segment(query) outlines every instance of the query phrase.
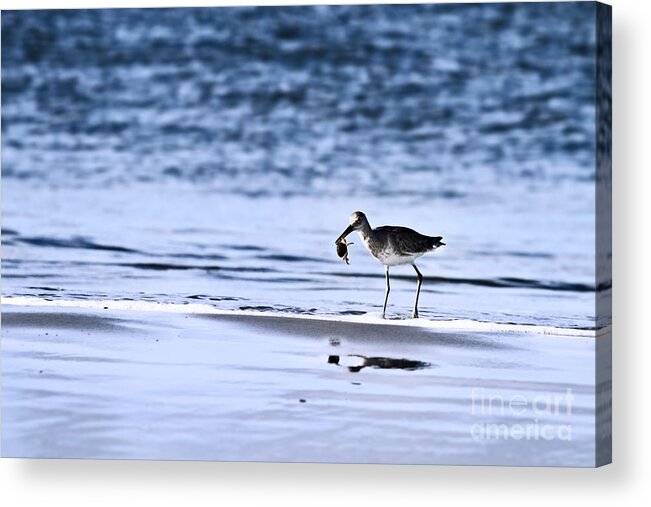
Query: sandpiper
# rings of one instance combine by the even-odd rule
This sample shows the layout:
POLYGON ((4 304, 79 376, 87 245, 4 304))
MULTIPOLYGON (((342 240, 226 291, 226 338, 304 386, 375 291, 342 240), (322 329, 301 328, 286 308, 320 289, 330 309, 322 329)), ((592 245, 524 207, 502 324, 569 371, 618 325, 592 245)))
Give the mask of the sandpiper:
POLYGON ((423 255, 444 245, 441 235, 434 237, 423 235, 409 228, 397 226, 386 226, 371 228, 367 218, 361 211, 356 211, 350 215, 349 225, 335 242, 338 246, 352 231, 357 231, 369 252, 385 266, 386 286, 383 313, 383 318, 385 317, 387 302, 390 291, 389 272, 390 266, 410 264, 415 268, 418 280, 416 297, 413 312, 413 317, 418 319, 418 302, 423 276, 415 264, 415 260, 423 255))

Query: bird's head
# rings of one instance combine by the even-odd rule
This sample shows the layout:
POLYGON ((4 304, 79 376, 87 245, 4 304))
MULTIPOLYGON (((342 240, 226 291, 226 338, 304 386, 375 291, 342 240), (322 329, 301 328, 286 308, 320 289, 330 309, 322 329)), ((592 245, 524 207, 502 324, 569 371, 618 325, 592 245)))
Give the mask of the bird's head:
POLYGON ((368 221, 364 213, 360 211, 356 211, 350 215, 348 227, 344 231, 337 239, 335 242, 336 244, 340 243, 344 239, 351 233, 356 230, 359 230, 367 226, 368 226, 368 221))

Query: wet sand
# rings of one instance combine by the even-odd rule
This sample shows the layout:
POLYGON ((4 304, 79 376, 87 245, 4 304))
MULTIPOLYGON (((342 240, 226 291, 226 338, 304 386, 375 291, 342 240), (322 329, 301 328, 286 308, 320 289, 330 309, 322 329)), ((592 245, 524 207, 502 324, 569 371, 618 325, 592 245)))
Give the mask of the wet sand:
POLYGON ((2 453, 3 457, 42 457, 371 463, 481 464, 595 466, 595 343, 609 344, 609 337, 539 335, 531 333, 439 329, 418 325, 291 318, 246 314, 203 314, 105 309, 2 306, 3 374, 2 453))

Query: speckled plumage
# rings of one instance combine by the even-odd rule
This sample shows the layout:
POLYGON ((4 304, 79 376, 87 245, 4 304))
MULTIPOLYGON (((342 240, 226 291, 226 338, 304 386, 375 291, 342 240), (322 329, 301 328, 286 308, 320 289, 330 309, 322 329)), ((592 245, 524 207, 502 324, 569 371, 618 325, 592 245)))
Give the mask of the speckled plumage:
POLYGON ((417 258, 443 245, 441 236, 435 237, 426 236, 406 227, 394 226, 382 226, 367 232, 366 237, 362 236, 364 243, 371 254, 382 263, 386 265, 390 265, 411 264, 417 258))

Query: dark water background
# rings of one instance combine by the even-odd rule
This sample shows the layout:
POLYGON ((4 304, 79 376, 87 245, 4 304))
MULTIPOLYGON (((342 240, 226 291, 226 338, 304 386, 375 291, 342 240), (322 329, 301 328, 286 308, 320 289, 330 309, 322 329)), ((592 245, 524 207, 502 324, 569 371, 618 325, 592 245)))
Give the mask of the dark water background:
MULTIPOLYGON (((373 225, 398 224, 443 237, 448 245, 418 263, 426 276, 420 316, 575 327, 595 326, 595 8, 593 3, 524 4, 32 11, 2 12, 2 294, 50 299, 127 299, 172 302, 204 302, 221 308, 323 314, 380 312, 384 286, 383 269, 355 242, 348 267, 336 257, 333 244, 353 210, 364 209, 373 225)), ((408 314, 415 286, 412 269, 396 269, 390 309, 394 316, 408 314)))

